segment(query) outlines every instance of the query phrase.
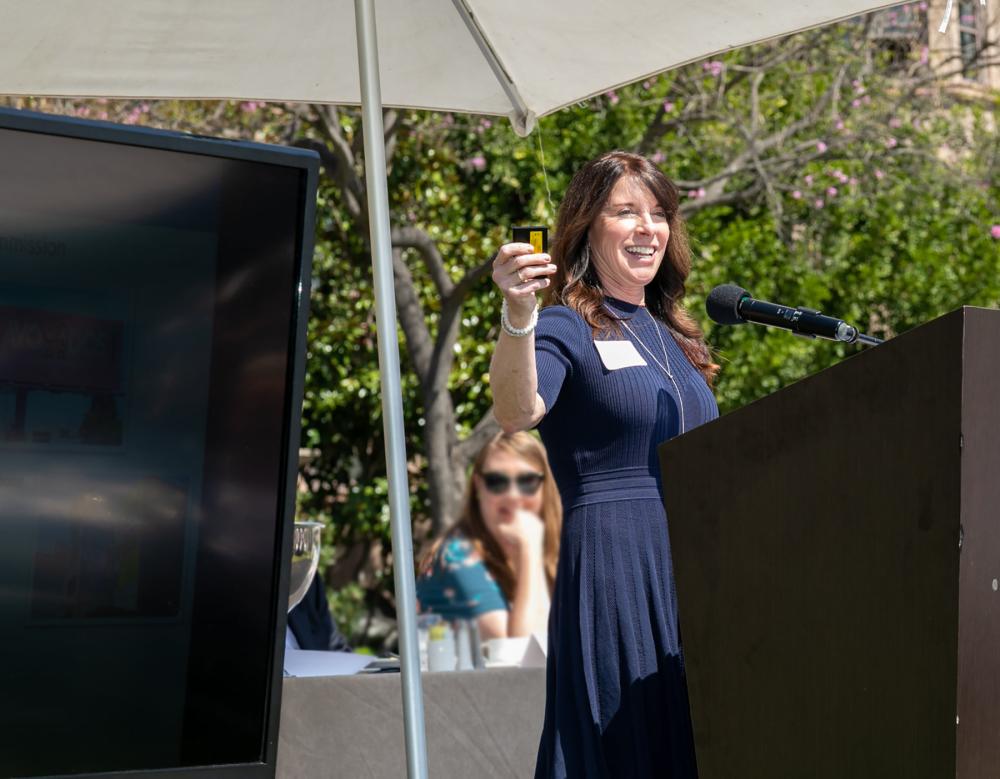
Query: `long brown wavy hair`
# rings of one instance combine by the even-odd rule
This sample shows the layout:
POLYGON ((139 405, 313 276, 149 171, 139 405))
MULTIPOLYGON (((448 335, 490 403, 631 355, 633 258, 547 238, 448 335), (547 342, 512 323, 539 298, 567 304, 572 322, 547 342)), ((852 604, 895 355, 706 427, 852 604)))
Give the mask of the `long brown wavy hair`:
POLYGON ((699 325, 681 303, 686 292, 685 283, 691 269, 691 256, 685 223, 679 211, 680 199, 678 189, 656 166, 640 155, 617 150, 606 153, 584 165, 572 179, 559 208, 551 254, 556 270, 544 296, 544 304, 560 304, 576 310, 593 330, 595 337, 608 332, 620 335, 619 321, 604 307, 604 295, 598 274, 591 258, 589 231, 619 180, 626 176, 647 188, 666 213, 670 232, 664 258, 656 275, 645 288, 646 306, 650 313, 668 325, 684 354, 710 385, 720 368, 714 362, 699 325))
POLYGON ((465 492, 462 515, 454 527, 434 543, 419 565, 421 571, 429 570, 442 544, 457 532, 463 534, 472 544, 509 603, 513 603, 516 587, 516 573, 499 543, 489 531, 482 516, 473 476, 482 474, 484 464, 493 453, 503 451, 526 461, 543 474, 541 516, 544 527, 543 546, 543 564, 550 595, 554 586, 558 556, 562 517, 562 506, 559 492, 549 465, 545 448, 537 438, 528 432, 497 433, 484 445, 475 458, 465 492))

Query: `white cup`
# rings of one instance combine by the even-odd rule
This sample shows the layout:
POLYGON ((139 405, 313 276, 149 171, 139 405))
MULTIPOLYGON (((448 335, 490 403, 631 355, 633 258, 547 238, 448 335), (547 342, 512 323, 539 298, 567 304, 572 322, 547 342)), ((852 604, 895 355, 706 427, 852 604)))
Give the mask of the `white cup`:
POLYGON ((496 638, 488 640, 484 646, 484 654, 487 666, 516 666, 521 664, 532 637, 526 635, 525 637, 503 638, 496 638))

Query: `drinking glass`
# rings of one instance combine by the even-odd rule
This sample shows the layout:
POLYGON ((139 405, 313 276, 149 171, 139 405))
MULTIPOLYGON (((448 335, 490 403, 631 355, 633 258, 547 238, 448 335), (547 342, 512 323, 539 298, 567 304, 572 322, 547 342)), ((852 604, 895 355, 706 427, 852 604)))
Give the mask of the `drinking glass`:
POLYGON ((294 527, 290 583, 289 590, 288 610, 290 611, 302 600, 309 588, 317 570, 320 556, 322 523, 313 521, 295 521, 294 527))

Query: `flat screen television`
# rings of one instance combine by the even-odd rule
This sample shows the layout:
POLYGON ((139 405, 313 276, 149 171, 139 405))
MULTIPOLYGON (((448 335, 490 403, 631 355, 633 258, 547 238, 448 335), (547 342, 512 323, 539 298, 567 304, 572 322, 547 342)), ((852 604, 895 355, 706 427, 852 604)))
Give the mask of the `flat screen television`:
POLYGON ((103 776, 264 778, 274 776, 301 402, 318 158, 310 152, 5 110, 0 118, 0 777, 103 776))

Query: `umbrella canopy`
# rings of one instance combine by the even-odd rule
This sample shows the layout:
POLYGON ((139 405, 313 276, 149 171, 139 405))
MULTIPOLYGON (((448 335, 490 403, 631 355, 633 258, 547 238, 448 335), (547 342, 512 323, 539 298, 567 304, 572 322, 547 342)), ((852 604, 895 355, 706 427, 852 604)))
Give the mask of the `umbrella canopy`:
MULTIPOLYGON (((751 0, 582 2, 578 0, 378 0, 376 7, 383 105, 512 116, 516 130, 529 132, 535 118, 606 90, 718 52, 859 14, 891 3, 867 0, 751 0)), ((0 53, 0 90, 1 94, 169 98, 219 98, 357 104, 361 102, 354 8, 350 0, 48 0, 42 3, 0 0, 0 29, 6 31, 0 53)))

